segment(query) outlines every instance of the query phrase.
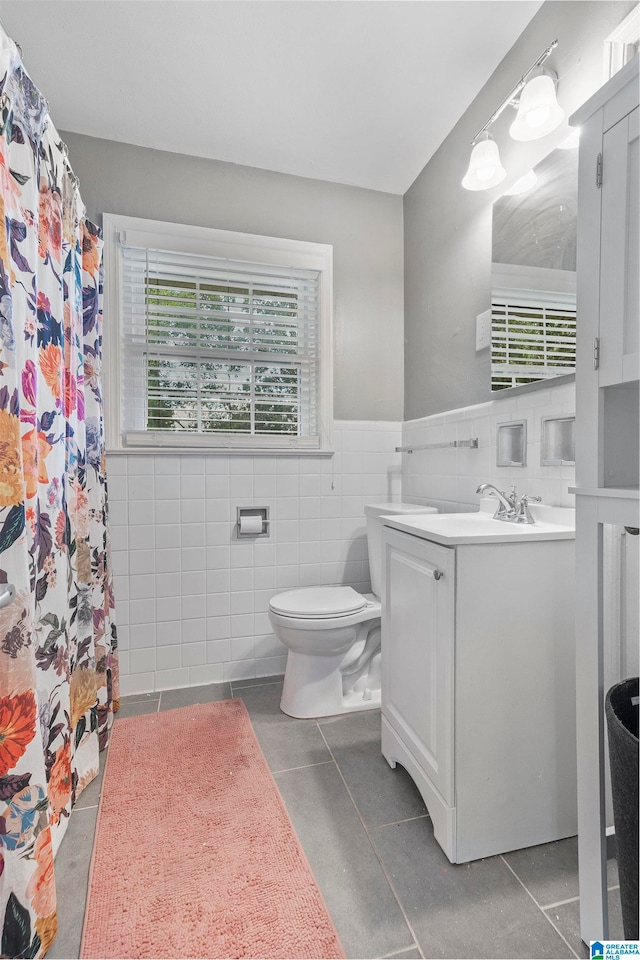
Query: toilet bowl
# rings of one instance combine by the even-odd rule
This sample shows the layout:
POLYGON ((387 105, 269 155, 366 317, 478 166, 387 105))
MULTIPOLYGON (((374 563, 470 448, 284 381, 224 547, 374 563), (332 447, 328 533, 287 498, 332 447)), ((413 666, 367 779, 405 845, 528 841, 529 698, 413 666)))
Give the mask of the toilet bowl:
POLYGON ((290 590, 272 597, 269 607, 269 617, 276 636, 288 649, 281 705, 282 711, 295 719, 335 715, 381 706, 380 580, 382 573, 382 517, 393 514, 436 513, 435 508, 409 504, 385 503, 365 506, 369 560, 372 588, 372 594, 361 594, 349 586, 321 586, 290 590))

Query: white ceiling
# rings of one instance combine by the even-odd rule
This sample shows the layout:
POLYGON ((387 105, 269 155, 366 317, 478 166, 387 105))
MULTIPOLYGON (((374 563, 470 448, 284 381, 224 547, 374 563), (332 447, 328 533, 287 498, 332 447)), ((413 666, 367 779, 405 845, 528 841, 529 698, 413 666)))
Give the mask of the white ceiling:
POLYGON ((113 140, 401 194, 406 191, 540 7, 538 0, 221 0, 1 0, 0 17, 9 35, 21 45, 26 69, 49 102, 56 128, 113 140))

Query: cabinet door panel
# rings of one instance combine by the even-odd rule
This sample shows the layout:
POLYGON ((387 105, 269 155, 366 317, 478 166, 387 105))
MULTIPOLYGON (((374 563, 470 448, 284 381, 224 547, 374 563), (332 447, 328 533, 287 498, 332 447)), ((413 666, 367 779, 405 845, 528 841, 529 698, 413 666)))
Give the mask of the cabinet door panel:
POLYGON ((445 801, 453 804, 453 728, 454 586, 454 563, 453 550, 404 534, 385 529, 385 568, 382 646, 382 686, 383 712, 445 801))
POLYGON ((638 108, 603 134, 602 230, 600 285, 600 326, 601 360, 599 382, 601 386, 637 380, 639 375, 638 350, 638 259, 639 255, 638 240, 638 108))

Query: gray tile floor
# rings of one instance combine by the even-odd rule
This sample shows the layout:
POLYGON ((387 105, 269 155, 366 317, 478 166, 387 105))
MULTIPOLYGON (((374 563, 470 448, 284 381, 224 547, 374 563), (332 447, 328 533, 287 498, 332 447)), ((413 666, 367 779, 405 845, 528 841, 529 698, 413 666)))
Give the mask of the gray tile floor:
MULTIPOLYGON (((462 865, 451 865, 434 839, 427 811, 410 777, 399 767, 391 771, 380 753, 380 713, 376 710, 317 720, 292 720, 279 711, 281 679, 272 678, 176 690, 124 699, 118 718, 241 696, 349 958, 565 958, 589 956, 579 934, 577 847, 575 838, 462 865)), ((60 930, 48 958, 78 958, 89 866, 102 776, 86 789, 72 813, 68 832, 56 859, 60 930)), ((615 862, 610 862, 611 938, 623 937, 615 862)))

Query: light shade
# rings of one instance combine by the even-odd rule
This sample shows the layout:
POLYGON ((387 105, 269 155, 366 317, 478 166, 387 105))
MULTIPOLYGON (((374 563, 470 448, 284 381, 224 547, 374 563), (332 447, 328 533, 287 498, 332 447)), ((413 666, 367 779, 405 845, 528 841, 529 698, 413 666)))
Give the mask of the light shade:
POLYGON ((564 111, 557 103, 554 78, 549 74, 543 73, 532 78, 525 86, 520 97, 517 116, 510 128, 510 134, 513 139, 521 141, 529 141, 538 139, 546 135, 558 127, 564 119, 564 111))
POLYGON ((504 195, 514 196, 525 192, 533 188, 537 182, 537 177, 533 169, 532 169, 516 181, 511 187, 504 191, 504 195))
POLYGON ((501 163, 497 144, 489 134, 484 132, 473 147, 468 170, 462 181, 462 186, 466 189, 474 191, 489 189, 500 183, 506 176, 506 171, 501 163))

